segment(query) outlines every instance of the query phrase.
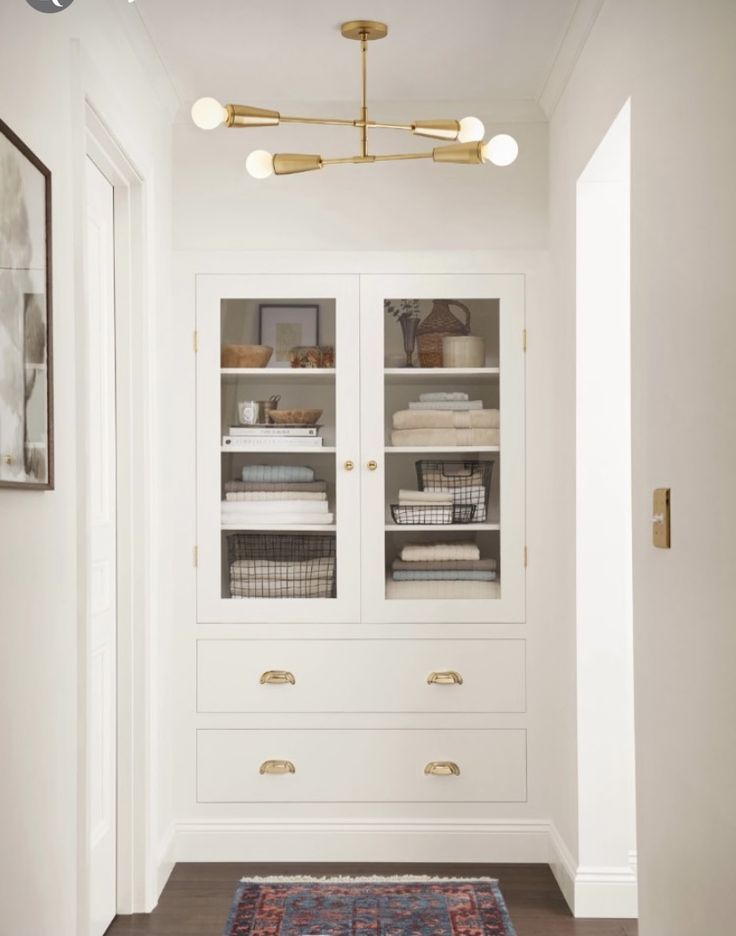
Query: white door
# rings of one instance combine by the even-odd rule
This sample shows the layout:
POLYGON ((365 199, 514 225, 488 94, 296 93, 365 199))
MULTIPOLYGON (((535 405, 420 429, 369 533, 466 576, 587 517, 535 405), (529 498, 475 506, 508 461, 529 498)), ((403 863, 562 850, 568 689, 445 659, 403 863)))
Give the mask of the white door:
POLYGON ((88 580, 89 645, 88 668, 88 795, 90 874, 90 935, 99 936, 108 928, 116 912, 116 469, 115 332, 114 221, 112 185, 89 158, 86 167, 87 361, 87 505, 89 557, 88 580))

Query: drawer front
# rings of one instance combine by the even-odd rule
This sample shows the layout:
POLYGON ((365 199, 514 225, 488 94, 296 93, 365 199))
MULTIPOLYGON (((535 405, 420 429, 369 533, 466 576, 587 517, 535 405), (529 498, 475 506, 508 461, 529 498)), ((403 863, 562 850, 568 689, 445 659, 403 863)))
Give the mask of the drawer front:
POLYGON ((281 712, 449 712, 509 713, 525 711, 525 641, 520 639, 458 640, 345 640, 273 641, 201 639, 197 645, 197 677, 198 711, 202 713, 281 712), (436 676, 431 684, 427 680, 433 672, 436 676))
POLYGON ((290 802, 521 802, 526 800, 526 734, 523 729, 451 730, 294 730, 201 729, 197 733, 197 798, 200 803, 290 802), (275 762, 275 773, 261 772, 269 762, 275 762), (437 774, 424 773, 429 764, 434 764, 437 774))

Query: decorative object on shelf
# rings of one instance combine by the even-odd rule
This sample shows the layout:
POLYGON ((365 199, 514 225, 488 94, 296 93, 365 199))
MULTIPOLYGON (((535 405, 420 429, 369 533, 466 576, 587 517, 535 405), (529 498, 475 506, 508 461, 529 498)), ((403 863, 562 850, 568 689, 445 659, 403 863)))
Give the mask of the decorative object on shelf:
POLYGON ((319 304, 296 304, 290 305, 260 304, 259 309, 259 342, 266 342, 274 346, 275 352, 271 362, 272 367, 291 367, 290 353, 293 348, 319 345, 319 304))
POLYGON ((384 301, 384 308, 386 313, 392 315, 399 323, 402 330, 404 351, 406 358, 404 367, 413 368, 413 356, 415 348, 417 331, 419 324, 419 300, 402 299, 395 303, 389 300, 384 301))
POLYGON ((238 415, 241 425, 246 426, 262 425, 268 423, 270 415, 278 406, 280 395, 273 395, 267 400, 253 400, 243 401, 238 403, 238 415))
POLYGON ((403 505, 391 504, 391 512, 393 521, 397 524, 433 525, 464 524, 472 522, 476 509, 475 505, 456 504, 418 505, 403 505))
POLYGON ((418 486, 421 491, 449 493, 455 506, 472 504, 475 508, 470 522, 483 522, 487 520, 490 490, 494 461, 470 460, 459 461, 449 460, 433 460, 423 459, 416 462, 416 469, 418 486))
POLYGON ((52 490, 54 486, 52 378, 52 327, 51 173, 27 146, 0 120, 0 205, 2 209, 2 233, 0 237, 0 358, 2 369, 0 388, 0 487, 21 488, 29 490, 52 490))
POLYGON ((276 424, 309 425, 315 425, 321 416, 323 411, 320 409, 291 409, 287 410, 275 410, 271 412, 271 419, 276 424))
POLYGON ((289 361, 291 368, 315 369, 330 368, 334 368, 335 364, 335 355, 334 346, 302 346, 289 349, 289 361))
POLYGON ((242 128, 275 126, 282 123, 300 123, 345 126, 359 129, 361 140, 360 154, 338 158, 324 158, 317 154, 272 154, 264 150, 255 150, 246 159, 246 169, 255 179, 264 179, 274 174, 283 175, 317 170, 329 165, 373 163, 383 161, 431 159, 438 163, 480 165, 488 161, 500 166, 511 165, 518 153, 518 143, 507 134, 498 134, 483 144, 485 129, 479 118, 415 120, 409 123, 369 121, 367 98, 367 59, 368 41, 383 39, 389 31, 385 23, 368 20, 357 20, 343 23, 341 36, 361 42, 361 62, 362 90, 360 114, 356 120, 343 119, 285 116, 274 110, 231 104, 224 106, 214 98, 204 97, 194 103, 191 113, 194 123, 203 130, 210 130, 222 126, 242 128), (375 128, 409 131, 416 135, 444 141, 456 141, 453 145, 439 146, 429 151, 395 154, 375 155, 368 152, 368 131, 375 128))
POLYGON ((443 367, 442 342, 444 338, 454 335, 467 336, 470 332, 470 325, 471 313, 467 305, 456 300, 434 300, 432 310, 419 326, 417 331, 420 363, 422 367, 443 367), (451 306, 462 309, 465 316, 465 323, 461 322, 450 310, 451 306))
POLYGON ((226 344, 221 347, 221 367, 226 368, 263 368, 267 366, 273 354, 274 348, 267 345, 242 345, 226 344))
POLYGON ((240 533, 227 536, 228 548, 230 592, 232 598, 334 598, 336 594, 336 538, 334 534, 267 533, 240 533))
POLYGON ((453 335, 442 339, 442 356, 443 366, 447 368, 482 368, 485 364, 485 339, 482 337, 469 335, 465 336, 453 335))

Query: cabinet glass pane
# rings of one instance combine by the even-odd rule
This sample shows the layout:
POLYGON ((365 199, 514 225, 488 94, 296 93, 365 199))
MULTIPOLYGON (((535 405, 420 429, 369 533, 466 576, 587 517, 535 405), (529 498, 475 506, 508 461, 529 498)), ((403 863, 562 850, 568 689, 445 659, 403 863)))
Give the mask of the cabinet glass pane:
POLYGON ((499 599, 501 595, 501 421, 499 331, 499 301, 492 299, 452 299, 418 300, 401 298, 386 300, 384 329, 385 528, 386 598, 391 599, 441 598, 452 599, 499 599))
POLYGON ((339 350, 335 346, 335 299, 255 299, 224 299, 221 303, 220 325, 221 529, 222 599, 337 598, 335 465, 336 431, 336 370, 339 366, 339 350))

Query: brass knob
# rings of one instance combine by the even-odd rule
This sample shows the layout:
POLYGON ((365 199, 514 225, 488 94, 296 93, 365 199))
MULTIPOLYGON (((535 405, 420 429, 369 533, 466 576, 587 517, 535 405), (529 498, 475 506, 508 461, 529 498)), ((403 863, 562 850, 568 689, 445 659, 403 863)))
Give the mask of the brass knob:
POLYGON ((461 772, 459 767, 455 762, 447 761, 429 762, 425 767, 424 772, 426 775, 441 776, 459 776, 461 772))
POLYGON ((2 458, 3 462, 7 465, 11 465, 13 460, 11 455, 3 455, 2 458))
POLYGON ((344 467, 346 471, 352 471, 354 468, 354 463, 352 460, 348 460, 344 463, 344 467))
POLYGON ((291 761, 285 760, 267 760, 260 765, 259 773, 263 775, 267 774, 272 775, 295 774, 295 766, 291 761))
POLYGON ((263 673, 260 678, 260 684, 263 685, 267 684, 278 685, 288 684, 295 685, 295 677, 290 671, 271 670, 263 673))
POLYGON ((463 685, 463 676, 456 671, 440 671, 438 672, 431 672, 427 678, 427 683, 431 685, 463 685))
POLYGON ((373 460, 369 460, 367 464, 368 469, 371 471, 376 471, 378 467, 378 465, 377 461, 373 460))

